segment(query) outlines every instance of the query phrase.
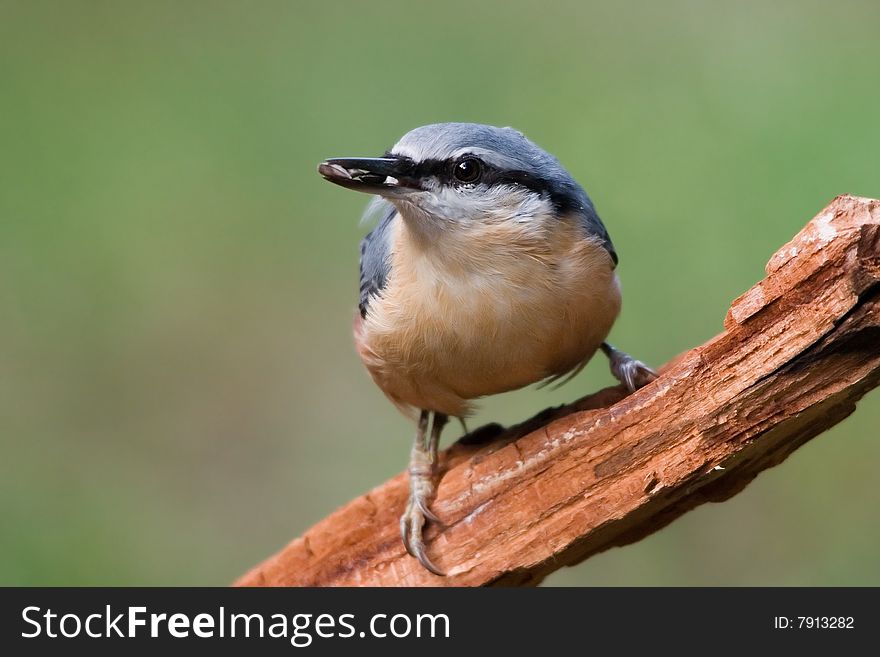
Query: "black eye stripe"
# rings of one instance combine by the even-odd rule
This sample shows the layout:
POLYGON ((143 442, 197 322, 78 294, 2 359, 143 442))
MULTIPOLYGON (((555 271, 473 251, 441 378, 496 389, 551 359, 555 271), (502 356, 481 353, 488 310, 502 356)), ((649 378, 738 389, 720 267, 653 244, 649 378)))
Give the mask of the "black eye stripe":
MULTIPOLYGON (((501 169, 475 156, 471 155, 469 159, 476 159, 481 163, 483 172, 482 181, 485 185, 504 184, 517 184, 533 190, 539 192, 549 189, 549 186, 539 179, 523 171, 501 169)), ((435 177, 444 185, 456 184, 458 182, 454 175, 454 168, 461 160, 465 157, 446 160, 430 159, 414 164, 410 174, 414 177, 435 177)))
MULTIPOLYGON (((411 161, 411 167, 406 174, 414 179, 434 177, 443 185, 456 186, 463 184, 454 177, 454 167, 464 157, 472 157, 482 162, 482 174, 479 183, 489 187, 497 185, 512 185, 519 186, 541 195, 547 196, 558 212, 575 211, 583 211, 584 207, 579 198, 568 189, 558 187, 543 179, 523 170, 504 169, 495 166, 479 157, 466 155, 451 159, 427 159, 417 163, 411 161)), ((400 157, 389 153, 390 157, 400 157)))

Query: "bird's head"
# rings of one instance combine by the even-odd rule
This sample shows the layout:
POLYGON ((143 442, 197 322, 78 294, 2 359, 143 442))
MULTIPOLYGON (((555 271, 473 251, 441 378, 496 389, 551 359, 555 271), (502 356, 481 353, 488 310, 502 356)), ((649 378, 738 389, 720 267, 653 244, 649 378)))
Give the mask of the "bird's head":
POLYGON ((381 158, 333 158, 320 163, 318 172, 328 180, 347 188, 378 195, 395 205, 404 218, 440 229, 453 225, 487 222, 538 220, 563 213, 592 211, 592 205, 587 195, 555 158, 513 129, 466 123, 445 123, 418 127, 405 135, 381 158))

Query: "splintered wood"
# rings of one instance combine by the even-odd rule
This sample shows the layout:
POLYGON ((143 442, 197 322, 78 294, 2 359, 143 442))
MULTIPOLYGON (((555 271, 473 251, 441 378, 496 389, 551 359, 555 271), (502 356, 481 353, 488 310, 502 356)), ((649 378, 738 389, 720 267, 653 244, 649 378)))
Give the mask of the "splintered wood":
POLYGON ((362 585, 425 586, 519 585, 539 583, 548 573, 608 548, 640 540, 701 503, 726 499, 743 489, 758 473, 783 461, 792 451, 852 413, 859 398, 880 383, 880 200, 840 196, 769 260, 766 278, 734 301, 724 321, 725 332, 662 367, 659 379, 628 397, 621 388, 609 388, 561 408, 550 409, 512 428, 484 427, 450 447, 441 457, 442 478, 432 507, 446 525, 427 530, 429 557, 449 575, 433 576, 404 551, 397 523, 407 498, 407 479, 403 473, 342 507, 238 580, 237 585, 312 586, 362 585))

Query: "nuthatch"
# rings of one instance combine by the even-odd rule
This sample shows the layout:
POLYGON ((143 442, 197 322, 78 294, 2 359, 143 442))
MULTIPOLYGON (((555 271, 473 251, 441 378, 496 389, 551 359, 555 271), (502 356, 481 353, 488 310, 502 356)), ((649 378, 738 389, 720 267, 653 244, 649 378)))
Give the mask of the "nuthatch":
POLYGON ((354 320, 354 337, 359 355, 376 384, 400 410, 419 420, 409 465, 410 497, 400 523, 404 546, 429 572, 444 574, 427 558, 422 533, 426 521, 440 522, 429 506, 435 492, 435 465, 440 434, 449 416, 464 418, 472 411, 471 400, 540 382, 554 381, 577 374, 599 348, 609 357, 613 375, 633 391, 656 377, 652 369, 604 342, 621 308, 621 294, 615 268, 619 260, 608 234, 585 191, 555 158, 513 129, 466 123, 446 123, 419 127, 406 134, 383 158, 330 158, 317 167, 324 179, 347 188, 377 195, 378 225, 360 243, 360 312, 354 320))

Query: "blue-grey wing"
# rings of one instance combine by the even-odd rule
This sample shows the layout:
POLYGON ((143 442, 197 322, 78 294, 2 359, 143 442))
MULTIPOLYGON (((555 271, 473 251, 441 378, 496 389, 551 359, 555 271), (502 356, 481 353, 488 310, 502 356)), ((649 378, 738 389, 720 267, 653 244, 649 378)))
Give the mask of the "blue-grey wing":
POLYGON ((602 245, 609 253, 615 265, 618 265, 618 257, 607 230, 599 217, 591 200, 584 190, 574 182, 575 187, 569 191, 570 195, 564 208, 575 215, 586 234, 599 240, 602 245))
POLYGON ((612 243, 608 232, 592 205, 590 205, 578 214, 582 226, 588 234, 594 236, 601 241, 602 245, 609 253, 615 265, 618 265, 618 256, 612 243))
POLYGON ((379 204, 380 219, 376 227, 362 239, 360 246, 360 285, 359 308, 361 317, 366 317, 370 301, 375 296, 379 294, 385 286, 390 270, 390 229, 392 221, 397 211, 394 206, 382 200, 379 204))

